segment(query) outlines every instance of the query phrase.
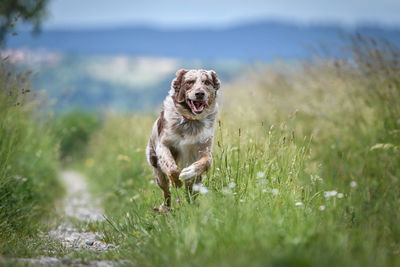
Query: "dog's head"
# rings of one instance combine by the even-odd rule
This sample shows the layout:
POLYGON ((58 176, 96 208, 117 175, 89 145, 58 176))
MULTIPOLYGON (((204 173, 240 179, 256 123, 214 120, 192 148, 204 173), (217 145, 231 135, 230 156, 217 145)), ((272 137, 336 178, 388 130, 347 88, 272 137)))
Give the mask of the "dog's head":
POLYGON ((205 113, 209 113, 215 111, 217 92, 220 86, 220 82, 214 70, 187 70, 181 69, 176 72, 176 77, 172 82, 172 87, 174 91, 174 95, 173 96, 175 104, 180 107, 185 109, 185 113, 189 112, 196 116, 205 113))

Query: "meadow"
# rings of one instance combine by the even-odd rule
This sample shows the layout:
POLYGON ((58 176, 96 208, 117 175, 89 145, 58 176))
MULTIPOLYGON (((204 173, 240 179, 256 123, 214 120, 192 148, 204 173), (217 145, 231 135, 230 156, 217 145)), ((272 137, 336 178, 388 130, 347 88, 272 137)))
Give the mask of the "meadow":
POLYGON ((399 52, 389 44, 356 36, 352 41, 349 59, 316 59, 312 62, 301 62, 294 67, 284 63, 262 68, 255 68, 233 83, 222 87, 221 111, 215 132, 214 157, 213 167, 206 176, 198 198, 192 205, 186 202, 183 189, 173 190, 173 211, 168 213, 153 211, 153 207, 162 203, 162 196, 144 156, 144 150, 152 124, 157 116, 108 116, 100 130, 95 133, 88 146, 88 154, 84 167, 95 191, 102 196, 108 220, 99 226, 106 234, 106 240, 119 244, 121 249, 108 257, 127 258, 142 266, 166 265, 179 266, 291 266, 395 266, 400 263, 399 190, 400 158, 399 152, 400 136, 400 69, 399 52))
MULTIPOLYGON (((157 186, 144 154, 151 127, 158 114, 113 114, 103 115, 100 123, 96 116, 73 113, 51 119, 49 128, 46 121, 31 115, 29 106, 19 110, 7 95, 8 89, 1 92, 2 110, 0 149, 1 192, 16 192, 12 194, 0 194, 4 199, 19 198, 12 207, 1 199, 0 254, 17 256, 23 253, 4 241, 10 238, 5 233, 18 233, 25 237, 30 235, 20 229, 33 222, 33 233, 42 227, 39 221, 54 212, 50 209, 56 198, 52 192, 63 192, 55 178, 61 164, 78 168, 87 175, 93 193, 102 199, 107 221, 86 224, 80 227, 103 232, 105 242, 116 244, 117 248, 102 254, 78 252, 75 257, 129 260, 131 265, 148 266, 170 265, 177 266, 394 266, 400 265, 400 180, 400 51, 389 44, 358 36, 353 39, 348 47, 348 57, 338 58, 326 57, 294 64, 283 62, 250 68, 233 82, 222 85, 220 111, 214 137, 213 166, 203 179, 198 198, 192 203, 188 203, 183 189, 173 189, 172 212, 160 212, 156 209, 162 202, 161 190, 157 186), (16 174, 29 178, 18 188, 16 174), (27 217, 23 220, 9 214, 16 210, 27 217), (40 147, 41 160, 31 161, 40 147), (31 191, 32 196, 28 202, 24 196, 31 191), (88 123, 80 123, 78 118, 83 118, 88 123), (16 223, 8 222, 11 218, 17 218, 16 223), (38 190, 49 194, 37 194, 38 190)), ((61 256, 72 252, 59 249, 56 253, 61 256)))

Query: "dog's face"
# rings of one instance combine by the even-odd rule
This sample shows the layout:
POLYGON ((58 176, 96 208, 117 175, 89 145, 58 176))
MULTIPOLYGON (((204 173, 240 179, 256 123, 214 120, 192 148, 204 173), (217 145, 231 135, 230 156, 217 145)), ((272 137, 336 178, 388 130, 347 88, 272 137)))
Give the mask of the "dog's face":
POLYGON ((220 86, 220 82, 214 70, 180 70, 176 74, 176 78, 172 82, 172 86, 175 91, 174 100, 176 104, 181 106, 195 115, 203 114, 203 112, 208 113, 207 111, 211 111, 215 108, 217 93, 220 86))

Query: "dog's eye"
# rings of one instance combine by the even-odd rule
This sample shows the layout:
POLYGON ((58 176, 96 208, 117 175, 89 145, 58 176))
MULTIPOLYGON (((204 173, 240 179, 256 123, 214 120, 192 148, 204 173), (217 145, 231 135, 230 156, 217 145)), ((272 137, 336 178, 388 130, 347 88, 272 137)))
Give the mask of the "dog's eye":
POLYGON ((208 86, 209 85, 212 83, 208 80, 207 80, 203 83, 208 86))
POLYGON ((195 82, 192 80, 189 81, 187 81, 186 84, 191 85, 195 82))

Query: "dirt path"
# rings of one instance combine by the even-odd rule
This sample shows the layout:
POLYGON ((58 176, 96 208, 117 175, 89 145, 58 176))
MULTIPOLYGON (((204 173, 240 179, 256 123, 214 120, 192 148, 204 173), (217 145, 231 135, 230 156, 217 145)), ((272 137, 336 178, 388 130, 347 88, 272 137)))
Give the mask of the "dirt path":
POLYGON ((103 237, 101 233, 97 233, 86 231, 80 231, 74 227, 74 222, 83 222, 104 221, 103 211, 100 207, 100 201, 93 199, 88 189, 86 182, 86 178, 79 173, 71 171, 64 171, 60 176, 65 185, 67 193, 63 203, 65 216, 58 228, 49 232, 49 236, 59 240, 67 248, 83 249, 102 250, 115 247, 111 244, 108 245, 98 240, 103 237))
MULTIPOLYGON (((103 211, 100 206, 100 200, 92 198, 87 186, 86 179, 82 174, 74 171, 63 171, 60 176, 65 185, 66 191, 66 196, 63 202, 64 215, 59 226, 55 229, 50 231, 46 236, 58 240, 66 248, 82 251, 87 250, 102 252, 116 248, 115 244, 107 244, 101 240, 103 236, 102 233, 79 230, 76 225, 88 222, 100 221, 104 221, 103 211)), ((42 258, 18 259, 18 261, 35 266, 113 266, 122 264, 112 261, 92 261, 87 264, 82 264, 77 260, 66 258, 61 259, 53 257, 40 257, 42 258)))

